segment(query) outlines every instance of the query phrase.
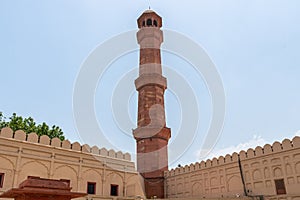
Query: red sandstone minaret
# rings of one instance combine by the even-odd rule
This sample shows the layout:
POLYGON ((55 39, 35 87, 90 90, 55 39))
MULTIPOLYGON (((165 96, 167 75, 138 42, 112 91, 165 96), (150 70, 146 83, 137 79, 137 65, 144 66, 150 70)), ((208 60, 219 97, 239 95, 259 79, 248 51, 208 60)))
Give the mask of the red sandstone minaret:
POLYGON ((164 198, 164 171, 168 171, 168 141, 171 136, 171 129, 166 127, 164 103, 164 93, 167 87, 167 83, 166 78, 162 76, 161 56, 160 47, 163 40, 163 33, 160 29, 162 26, 162 18, 153 11, 151 10, 147 10, 137 19, 139 30, 137 34, 137 39, 140 46, 140 57, 139 76, 136 80, 135 85, 138 92, 138 128, 132 131, 137 143, 137 169, 144 178, 146 196, 150 198, 155 196, 159 198, 164 198))

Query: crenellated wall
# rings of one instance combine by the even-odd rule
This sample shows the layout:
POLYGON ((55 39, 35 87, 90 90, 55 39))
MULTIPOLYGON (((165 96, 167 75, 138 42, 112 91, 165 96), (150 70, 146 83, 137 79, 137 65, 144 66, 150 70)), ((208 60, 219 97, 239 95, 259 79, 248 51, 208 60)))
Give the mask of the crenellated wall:
POLYGON ((49 145, 55 147, 57 147, 69 150, 78 151, 86 153, 90 153, 94 155, 98 155, 105 156, 113 158, 122 159, 129 161, 131 161, 131 155, 128 153, 116 152, 113 150, 107 150, 106 148, 102 148, 100 149, 96 146, 91 147, 87 144, 81 145, 77 142, 75 142, 71 144, 70 141, 66 140, 62 141, 58 138, 55 138, 51 139, 46 135, 44 135, 40 137, 35 133, 26 134, 23 130, 19 130, 15 132, 11 129, 7 127, 8 128, 3 128, 0 133, 0 136, 6 138, 12 138, 21 141, 26 141, 31 143, 35 143, 43 145, 49 145))
POLYGON ((110 199, 110 195, 111 185, 118 185, 118 191, 119 197, 126 197, 139 195, 144 196, 143 188, 141 183, 139 174, 136 172, 134 162, 130 161, 130 154, 108 150, 104 148, 100 149, 96 146, 92 147, 88 145, 81 145, 76 142, 71 144, 68 140, 61 141, 57 138, 50 140, 48 136, 44 136, 38 137, 37 134, 33 133, 27 135, 22 131, 13 132, 10 128, 3 128, 0 133, 0 174, 4 174, 4 180, 3 185, 0 189, 0 193, 12 188, 16 188, 19 184, 29 176, 35 176, 43 178, 56 179, 67 179, 71 181, 72 191, 81 192, 87 192, 87 182, 96 183, 96 194, 90 197, 94 199, 110 199))
MULTIPOLYGON (((14 132, 8 128, 3 128, 0 133, 0 174, 4 173, 4 183, 0 193, 18 185, 28 176, 38 176, 43 178, 64 179, 71 180, 72 191, 86 192, 88 182, 96 183, 96 194, 89 197, 96 199, 110 199, 110 184, 119 185, 119 197, 138 196, 144 196, 142 180, 135 169, 135 165, 130 159, 130 154, 86 145, 81 145, 76 142, 71 144, 68 140, 60 141, 57 137, 51 140, 46 136, 39 137, 34 133, 26 135, 22 130, 14 132)), ((268 199, 273 200, 300 200, 300 147, 300 137, 296 137, 291 140, 286 139, 281 142, 275 142, 271 145, 267 144, 262 147, 258 147, 237 153, 206 160, 181 167, 165 172, 165 190, 168 198, 180 198, 184 199, 191 198, 215 198, 224 197, 231 198, 245 195, 244 191, 250 196, 264 195, 268 199), (277 195, 275 180, 283 180, 286 191, 286 195, 277 195)))
POLYGON ((276 142, 271 145, 267 144, 262 147, 258 147, 230 155, 222 156, 197 163, 178 168, 165 172, 165 179, 166 195, 171 198, 178 197, 230 197, 242 195, 246 192, 248 196, 264 195, 270 198, 277 194, 275 180, 283 180, 286 190, 286 196, 291 196, 291 199, 300 199, 300 191, 298 191, 300 187, 300 137, 295 137, 292 141, 285 139, 282 143, 276 142), (244 180, 243 185, 242 176, 244 180))

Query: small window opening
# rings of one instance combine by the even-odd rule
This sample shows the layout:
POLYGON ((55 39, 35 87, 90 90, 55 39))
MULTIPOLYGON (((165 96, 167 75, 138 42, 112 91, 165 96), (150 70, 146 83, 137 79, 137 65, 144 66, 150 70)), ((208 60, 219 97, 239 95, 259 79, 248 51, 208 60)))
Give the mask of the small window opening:
POLYGON ((145 27, 145 23, 146 25, 145 21, 143 21, 142 26, 145 27))
POLYGON ((113 185, 112 183, 111 188, 111 193, 110 191, 111 196, 118 196, 118 191, 119 193, 118 189, 119 191, 119 186, 117 185, 113 185))
POLYGON ((278 179, 280 180, 275 180, 275 184, 277 195, 279 195, 286 194, 286 190, 285 186, 284 179, 278 179))
POLYGON ((158 25, 156 20, 153 21, 155 22, 153 22, 155 27, 159 26, 158 25))
POLYGON ((96 194, 96 183, 92 182, 88 182, 87 185, 87 193, 90 194, 96 194))
POLYGON ((0 188, 4 187, 3 186, 4 180, 4 173, 0 173, 0 188))
POLYGON ((152 26, 152 21, 153 20, 149 19, 147 21, 147 26, 152 26))

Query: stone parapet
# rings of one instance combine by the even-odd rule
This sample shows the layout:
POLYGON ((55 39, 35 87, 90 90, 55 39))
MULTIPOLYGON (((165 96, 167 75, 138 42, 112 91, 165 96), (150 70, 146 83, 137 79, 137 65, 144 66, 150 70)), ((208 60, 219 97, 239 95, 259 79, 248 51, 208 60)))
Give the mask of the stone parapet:
POLYGON ((39 136, 35 133, 26 134, 24 131, 20 130, 13 132, 13 130, 7 127, 2 129, 0 133, 0 137, 11 139, 14 139, 18 141, 22 141, 26 142, 39 144, 41 145, 50 146, 55 148, 59 148, 63 149, 68 150, 85 153, 100 156, 109 157, 122 160, 131 161, 131 155, 128 153, 124 153, 120 151, 117 152, 111 149, 112 150, 107 150, 106 148, 102 148, 100 149, 96 146, 91 147, 87 144, 81 145, 81 144, 77 142, 71 143, 70 141, 66 140, 62 141, 58 138, 56 138, 50 139, 47 135, 39 136))
POLYGON ((300 137, 296 136, 292 140, 286 139, 281 142, 275 142, 271 145, 267 144, 262 147, 259 146, 254 149, 251 148, 245 151, 236 152, 230 155, 222 156, 204 161, 199 162, 169 170, 165 172, 165 195, 170 198, 194 197, 201 198, 212 198, 242 196, 251 196, 255 197, 262 196, 271 197, 268 199, 274 199, 277 195, 282 194, 286 195, 283 199, 287 199, 292 200, 297 199, 300 194, 299 190, 300 186, 300 137))
POLYGON ((270 155, 275 154, 275 155, 282 152, 286 152, 292 150, 296 150, 294 149, 300 150, 300 137, 296 136, 292 140, 286 139, 281 142, 281 143, 276 141, 272 145, 268 144, 266 144, 262 147, 258 146, 254 149, 251 148, 246 151, 243 150, 238 153, 234 152, 234 153, 230 155, 228 153, 225 157, 223 156, 217 157, 219 158, 208 159, 205 161, 198 162, 187 165, 173 169, 169 170, 170 171, 165 172, 165 177, 169 177, 191 172, 196 171, 202 169, 208 169, 208 168, 221 166, 225 164, 229 164, 238 162, 239 157, 242 163, 242 161, 244 161, 270 155))

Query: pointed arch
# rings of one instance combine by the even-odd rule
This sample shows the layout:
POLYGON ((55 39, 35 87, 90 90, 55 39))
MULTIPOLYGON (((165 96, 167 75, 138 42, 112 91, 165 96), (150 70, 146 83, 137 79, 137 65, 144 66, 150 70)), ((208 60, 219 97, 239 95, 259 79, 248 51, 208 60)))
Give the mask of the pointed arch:
POLYGON ((86 169, 88 170, 84 170, 81 175, 82 180, 80 186, 80 190, 83 191, 87 191, 88 183, 95 183, 95 189, 96 195, 103 195, 103 178, 103 174, 101 174, 98 170, 94 169, 86 169))
POLYGON ((4 173, 4 182, 2 179, 2 184, 0 183, 2 186, 4 190, 8 189, 13 187, 13 181, 15 165, 14 166, 13 160, 12 162, 9 158, 2 156, 0 156, 0 173, 4 173))
POLYGON ((107 178, 112 175, 114 174, 118 176, 122 179, 123 182, 124 180, 124 178, 120 173, 116 172, 110 172, 106 175, 106 179, 107 178))
POLYGON ((72 167, 68 165, 63 165, 56 167, 55 170, 56 171, 60 169, 65 167, 71 169, 76 175, 77 173, 76 169, 75 169, 72 167))
POLYGON ((199 182, 197 182, 193 184, 192 187, 192 196, 197 196, 201 194, 202 186, 199 182))
POLYGON ((119 196, 123 196, 124 192, 124 178, 126 177, 124 177, 117 172, 111 172, 106 175, 105 187, 103 193, 103 195, 110 196, 111 186, 112 185, 118 185, 119 191, 118 190, 119 196))
POLYGON ((47 171, 49 171, 49 167, 45 164, 42 162, 38 160, 32 160, 27 162, 26 162, 20 167, 22 168, 27 165, 31 163, 37 163, 41 165, 47 169, 47 171))
POLYGON ((136 196, 138 194, 142 194, 143 192, 144 191, 140 190, 141 186, 140 178, 139 175, 135 174, 134 174, 130 176, 125 179, 126 196, 136 196))
POLYGON ((274 177, 279 177, 283 176, 282 169, 280 167, 276 167, 273 169, 273 173, 274 177))
POLYGON ((136 178, 137 175, 134 174, 129 176, 125 179, 125 183, 126 182, 132 181, 130 180, 136 178))
POLYGON ((150 19, 147 19, 147 23, 146 21, 147 26, 152 26, 152 19, 148 18, 150 19))
POLYGON ((100 176, 102 179, 103 175, 104 174, 102 174, 98 171, 94 169, 88 169, 82 172, 82 174, 85 174, 90 172, 94 172, 100 176))
POLYGON ((2 163, 1 159, 5 160, 6 162, 7 160, 7 164, 8 162, 11 167, 7 167, 10 169, 15 169, 15 163, 14 165, 13 161, 10 160, 10 159, 3 156, 0 156, 0 164, 1 162, 0 168, 6 165, 4 165, 4 160, 2 163))
POLYGON ((27 179, 28 176, 35 176, 43 178, 49 178, 49 170, 48 166, 43 163, 39 161, 35 160, 36 161, 30 161, 26 162, 22 165, 20 169, 20 173, 18 179, 18 181, 19 183, 26 179, 27 179))
POLYGON ((240 177, 236 175, 233 175, 233 176, 229 178, 227 182, 228 188, 228 192, 238 192, 243 190, 242 186, 242 182, 240 177))
POLYGON ((257 180, 262 178, 261 171, 258 169, 257 169, 253 171, 253 180, 257 180))
POLYGON ((53 179, 65 179, 70 180, 71 188, 72 186, 72 191, 77 191, 78 189, 78 184, 77 186, 78 180, 78 174, 77 170, 72 167, 73 166, 65 165, 61 165, 56 167, 53 173, 53 179))

